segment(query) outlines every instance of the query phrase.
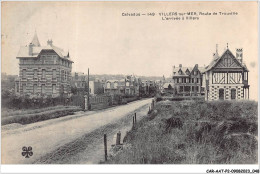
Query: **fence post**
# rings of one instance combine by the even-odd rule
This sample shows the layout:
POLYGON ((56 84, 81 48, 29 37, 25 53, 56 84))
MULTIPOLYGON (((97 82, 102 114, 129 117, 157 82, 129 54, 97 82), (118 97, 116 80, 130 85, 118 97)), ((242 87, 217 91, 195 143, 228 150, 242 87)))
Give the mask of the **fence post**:
POLYGON ((116 141, 116 145, 120 145, 121 137, 121 133, 120 130, 117 134, 116 141))
POLYGON ((135 116, 135 125, 137 123, 136 118, 136 112, 134 118, 135 116))
POLYGON ((105 161, 107 161, 107 138, 105 133, 104 136, 104 147, 105 157, 105 161))
POLYGON ((135 126, 135 119, 133 115, 133 129, 135 126))

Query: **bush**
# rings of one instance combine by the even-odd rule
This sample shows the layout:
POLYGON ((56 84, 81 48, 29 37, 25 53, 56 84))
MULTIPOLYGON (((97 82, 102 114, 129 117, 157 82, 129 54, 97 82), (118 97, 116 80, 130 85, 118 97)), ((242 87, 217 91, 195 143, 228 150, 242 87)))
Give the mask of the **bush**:
POLYGON ((7 97, 5 96, 7 95, 6 93, 2 95, 2 107, 7 108, 22 109, 20 108, 27 109, 31 109, 42 108, 52 106, 60 105, 60 104, 64 105, 65 103, 66 98, 64 97, 59 97, 53 98, 49 96, 47 97, 34 97, 30 98, 29 96, 17 96, 12 94, 7 97))
POLYGON ((1 121, 2 125, 10 124, 13 123, 28 124, 36 122, 50 119, 57 118, 68 115, 71 115, 76 111, 82 110, 79 108, 72 107, 74 108, 66 108, 56 109, 48 111, 37 113, 28 114, 22 115, 17 115, 13 116, 3 117, 1 121))

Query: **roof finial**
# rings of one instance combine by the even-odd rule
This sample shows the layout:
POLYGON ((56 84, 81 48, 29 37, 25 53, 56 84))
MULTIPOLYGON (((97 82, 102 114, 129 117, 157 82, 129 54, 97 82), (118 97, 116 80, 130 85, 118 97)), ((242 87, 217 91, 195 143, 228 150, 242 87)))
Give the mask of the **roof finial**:
POLYGON ((33 39, 31 43, 35 46, 39 47, 40 46, 41 46, 39 42, 36 30, 35 28, 35 31, 33 39))
POLYGON ((216 55, 218 52, 218 44, 216 44, 216 55))
POLYGON ((227 50, 228 48, 228 42, 227 44, 227 50))

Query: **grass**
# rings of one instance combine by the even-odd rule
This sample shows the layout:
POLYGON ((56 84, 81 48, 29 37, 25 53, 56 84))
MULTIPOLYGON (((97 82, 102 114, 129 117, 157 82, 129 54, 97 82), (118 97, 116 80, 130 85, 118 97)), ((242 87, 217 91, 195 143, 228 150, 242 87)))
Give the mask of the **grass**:
POLYGON ((56 107, 52 107, 41 109, 30 110, 18 111, 10 112, 9 114, 5 115, 5 113, 2 113, 2 117, 1 124, 4 125, 13 123, 28 124, 40 121, 42 121, 50 119, 57 118, 65 116, 74 114, 74 112, 82 110, 80 107, 70 106, 58 106, 56 107))
POLYGON ((136 128, 128 133, 124 143, 126 147, 119 154, 114 157, 109 159, 106 163, 115 164, 257 164, 257 149, 258 145, 257 136, 257 102, 251 101, 216 101, 212 102, 196 101, 190 101, 164 101, 156 103, 155 109, 146 118, 139 122, 136 128))

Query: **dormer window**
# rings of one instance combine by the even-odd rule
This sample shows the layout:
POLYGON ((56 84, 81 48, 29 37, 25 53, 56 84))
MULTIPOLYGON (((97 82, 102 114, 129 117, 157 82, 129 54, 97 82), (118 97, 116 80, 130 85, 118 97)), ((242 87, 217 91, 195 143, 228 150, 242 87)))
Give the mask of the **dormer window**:
POLYGON ((181 69, 180 71, 179 69, 178 74, 181 75, 182 73, 181 69))

